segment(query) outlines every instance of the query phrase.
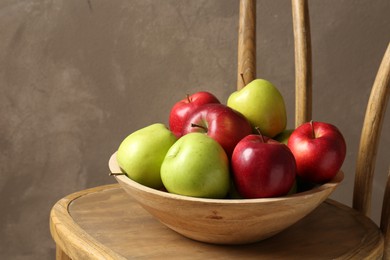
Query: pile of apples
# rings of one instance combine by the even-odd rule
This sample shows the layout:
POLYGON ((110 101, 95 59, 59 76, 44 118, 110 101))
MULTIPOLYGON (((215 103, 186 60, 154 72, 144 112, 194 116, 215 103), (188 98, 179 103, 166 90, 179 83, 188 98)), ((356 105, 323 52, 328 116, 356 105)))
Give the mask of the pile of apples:
POLYGON ((181 195, 205 198, 263 198, 283 196, 300 190, 300 186, 305 187, 326 182, 333 178, 341 168, 346 154, 346 144, 342 134, 334 125, 323 122, 307 122, 294 129, 286 130, 287 119, 284 99, 278 89, 271 82, 261 79, 257 79, 230 95, 226 105, 221 103, 213 94, 203 91, 192 94, 174 104, 169 114, 169 129, 162 123, 153 124, 132 133, 121 142, 117 152, 117 160, 121 169, 129 178, 143 185, 181 195))

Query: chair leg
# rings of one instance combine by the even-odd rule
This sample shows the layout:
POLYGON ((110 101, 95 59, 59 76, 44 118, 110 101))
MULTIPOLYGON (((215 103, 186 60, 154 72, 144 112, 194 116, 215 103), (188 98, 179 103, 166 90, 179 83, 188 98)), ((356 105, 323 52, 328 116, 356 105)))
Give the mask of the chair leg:
POLYGON ((56 260, 71 260, 71 258, 67 255, 66 254, 57 244, 56 249, 56 260))

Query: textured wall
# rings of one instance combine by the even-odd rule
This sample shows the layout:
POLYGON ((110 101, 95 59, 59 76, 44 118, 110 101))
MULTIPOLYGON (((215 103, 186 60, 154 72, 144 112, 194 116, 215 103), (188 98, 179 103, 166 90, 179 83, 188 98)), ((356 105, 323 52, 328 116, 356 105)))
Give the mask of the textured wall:
MULTIPOLYGON (((156 122, 166 123, 170 107, 187 93, 203 90, 212 91, 224 102, 235 87, 238 15, 238 0, 117 0, 113 1, 93 0, 1 0, 0 5, 0 171, 0 259, 53 259, 55 250, 49 231, 49 211, 56 201, 66 195, 85 188, 114 182, 108 175, 107 159, 126 135, 137 129, 156 122)), ((344 182, 332 197, 347 204, 351 204, 356 152, 368 95, 381 59, 390 38, 390 2, 386 0, 367 1, 363 0, 310 0, 313 54, 314 120, 327 121, 337 125, 345 135, 348 147, 348 154, 343 168, 346 174, 344 182)), ((283 0, 258 0, 257 12, 258 16, 258 76, 272 81, 282 91, 288 107, 289 127, 294 125, 294 59, 290 2, 283 0)), ((378 221, 385 176, 389 168, 390 124, 387 112, 379 151, 373 198, 374 220, 378 221)))

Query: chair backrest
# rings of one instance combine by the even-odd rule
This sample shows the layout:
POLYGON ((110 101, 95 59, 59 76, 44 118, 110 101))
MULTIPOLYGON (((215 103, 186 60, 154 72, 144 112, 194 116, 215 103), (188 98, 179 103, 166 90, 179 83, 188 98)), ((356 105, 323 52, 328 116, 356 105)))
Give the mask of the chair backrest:
MULTIPOLYGON (((292 6, 293 22, 295 49, 295 85, 296 89, 295 108, 295 125, 298 126, 311 120, 312 112, 312 85, 311 42, 309 16, 308 5, 307 0, 292 0, 292 6)), ((240 4, 238 42, 238 58, 237 81, 237 89, 241 89, 244 85, 244 82, 249 82, 256 78, 256 0, 241 0, 240 4)))
MULTIPOLYGON (((373 85, 366 110, 361 136, 356 165, 353 201, 353 208, 366 215, 370 214, 371 207, 372 187, 375 169, 376 156, 382 127, 390 93, 390 43, 384 55, 373 85)), ((390 243, 389 238, 390 220, 390 167, 385 190, 382 207, 381 221, 380 226, 385 238, 384 251, 384 259, 390 258, 390 243)))
MULTIPOLYGON (((371 197, 377 150, 380 136, 390 92, 390 43, 385 53, 372 88, 366 111, 357 158, 353 199, 353 208, 365 215, 369 215, 371 207, 371 197)), ((298 126, 305 122, 310 121, 312 116, 312 74, 311 51, 311 43, 308 0, 291 0, 292 11, 295 51, 295 125, 298 126)), ((246 83, 256 78, 256 0, 240 0, 239 28, 238 37, 238 54, 237 89, 241 89, 244 85, 242 77, 246 83)), ((385 256, 388 250, 390 255, 390 243, 387 238, 390 222, 390 178, 388 177, 382 208, 381 227, 383 233, 385 237, 385 256)))

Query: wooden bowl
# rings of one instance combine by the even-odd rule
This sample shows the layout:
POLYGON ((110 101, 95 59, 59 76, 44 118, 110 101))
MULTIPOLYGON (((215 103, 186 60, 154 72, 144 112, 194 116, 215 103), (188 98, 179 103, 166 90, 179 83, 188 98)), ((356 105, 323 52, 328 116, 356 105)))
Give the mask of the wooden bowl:
MULTIPOLYGON (((307 191, 287 196, 275 198, 247 199, 211 199, 197 198, 177 195, 144 186, 132 180, 125 175, 115 175, 116 179, 123 189, 132 197, 146 210, 163 224, 186 237, 199 241, 216 244, 244 244, 256 242, 272 236, 282 231, 295 223, 311 212, 331 194, 342 180, 344 176, 341 171, 329 182, 307 191)), ((121 172, 116 159, 116 152, 109 159, 109 167, 112 173, 117 173, 121 172)))

